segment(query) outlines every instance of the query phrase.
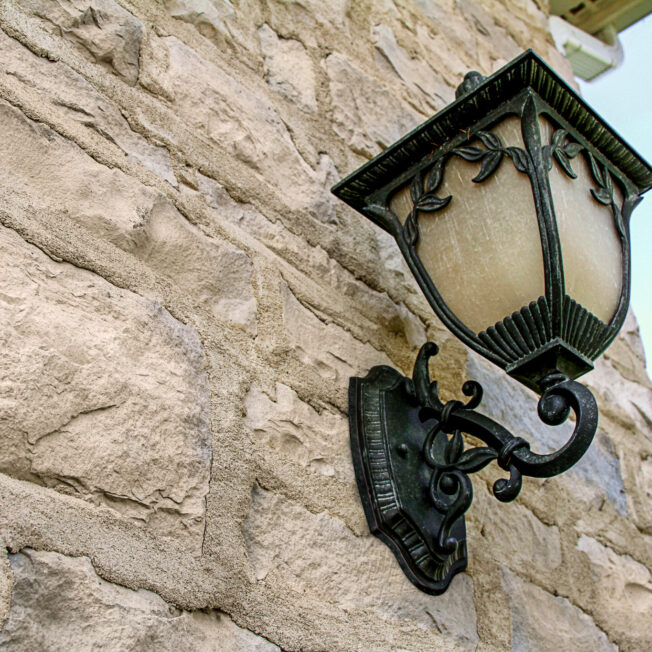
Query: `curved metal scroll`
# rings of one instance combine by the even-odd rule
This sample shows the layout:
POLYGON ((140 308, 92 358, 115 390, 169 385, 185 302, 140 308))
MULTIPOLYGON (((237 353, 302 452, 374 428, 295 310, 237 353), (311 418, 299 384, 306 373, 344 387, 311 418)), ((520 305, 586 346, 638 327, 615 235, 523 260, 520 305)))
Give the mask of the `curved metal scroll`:
POLYGON ((365 378, 352 378, 350 388, 351 445, 357 482, 370 529, 392 549, 409 579, 421 590, 435 594, 445 592, 454 574, 467 567, 464 516, 474 497, 469 475, 480 470, 495 460, 510 476, 495 481, 492 492, 502 503, 514 500, 522 488, 522 475, 549 477, 564 472, 578 461, 589 447, 597 428, 597 405, 590 391, 580 384, 557 374, 548 379, 538 405, 539 418, 548 425, 560 425, 574 412, 576 421, 574 430, 567 442, 556 452, 542 455, 532 452, 527 441, 513 435, 497 422, 475 411, 482 399, 482 387, 475 380, 464 383, 463 392, 470 399, 465 403, 458 401, 441 402, 436 383, 430 380, 428 361, 438 350, 437 344, 428 342, 419 351, 411 380, 388 366, 374 367, 365 378), (465 450, 462 432, 474 436, 487 445, 465 450))

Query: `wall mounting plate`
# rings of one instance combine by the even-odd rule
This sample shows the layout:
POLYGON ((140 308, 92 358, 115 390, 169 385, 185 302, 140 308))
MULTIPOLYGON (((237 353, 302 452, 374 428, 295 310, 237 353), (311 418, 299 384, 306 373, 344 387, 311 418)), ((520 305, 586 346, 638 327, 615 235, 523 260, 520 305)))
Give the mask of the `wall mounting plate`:
MULTIPOLYGON (((422 591, 437 595, 446 590, 454 575, 467 567, 466 535, 464 517, 457 518, 449 533, 457 542, 454 552, 448 554, 436 552, 437 540, 445 515, 434 507, 430 495, 431 469, 426 463, 423 451, 426 440, 438 423, 408 390, 407 379, 390 366, 376 366, 363 378, 351 378, 349 392, 351 447, 356 477, 370 531, 391 549, 408 578, 422 591)), ((443 431, 434 438, 432 449, 435 455, 443 457, 448 438, 443 431)))

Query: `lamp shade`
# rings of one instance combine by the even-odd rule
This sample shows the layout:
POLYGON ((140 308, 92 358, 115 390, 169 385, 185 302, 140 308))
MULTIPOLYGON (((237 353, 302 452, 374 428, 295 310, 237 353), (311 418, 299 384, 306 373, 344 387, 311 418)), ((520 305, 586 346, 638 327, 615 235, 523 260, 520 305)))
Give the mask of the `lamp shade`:
POLYGON ((575 378, 592 368, 592 362, 613 340, 626 316, 629 300, 629 218, 642 193, 652 187, 652 169, 532 51, 527 51, 488 79, 470 72, 459 89, 456 101, 335 186, 332 192, 393 235, 427 299, 444 324, 463 342, 539 393, 553 377, 575 378))

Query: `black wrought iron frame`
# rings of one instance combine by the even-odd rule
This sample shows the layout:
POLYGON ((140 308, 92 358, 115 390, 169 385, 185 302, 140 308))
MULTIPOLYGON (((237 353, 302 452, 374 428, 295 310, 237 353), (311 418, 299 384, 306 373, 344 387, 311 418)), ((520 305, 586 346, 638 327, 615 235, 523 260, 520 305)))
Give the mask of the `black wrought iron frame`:
POLYGON ((351 448, 357 483, 370 530, 391 548, 407 576, 420 590, 438 595, 446 590, 454 574, 465 569, 467 564, 464 516, 472 501, 473 491, 469 475, 480 470, 494 460, 510 474, 508 479, 501 478, 493 484, 493 495, 504 503, 513 500, 521 490, 522 476, 549 477, 565 472, 579 460, 592 442, 597 426, 598 412, 595 400, 588 388, 573 380, 556 378, 544 391, 538 403, 539 416, 548 426, 564 423, 572 410, 575 415, 575 427, 568 441, 556 452, 544 455, 534 453, 525 439, 513 436, 506 428, 475 410, 482 400, 482 388, 478 382, 466 381, 462 393, 471 398, 465 403, 455 400, 444 403, 439 399, 437 383, 430 380, 428 360, 439 351, 434 343, 428 342, 420 349, 411 379, 388 366, 375 366, 365 378, 351 378, 349 390, 351 448), (487 445, 464 451, 462 432, 474 436, 487 445))
POLYGON ((473 499, 469 476, 494 460, 511 475, 494 483, 494 495, 501 501, 513 500, 521 489, 522 475, 549 477, 564 472, 578 461, 590 445, 597 426, 597 406, 589 390, 573 380, 592 368, 592 362, 612 342, 624 321, 629 304, 630 272, 629 218, 642 193, 652 187, 652 169, 579 98, 536 54, 529 50, 489 78, 469 72, 458 90, 455 102, 335 186, 333 192, 393 235, 415 278, 438 317, 463 342, 540 395, 538 413, 544 424, 559 425, 574 411, 576 426, 568 442, 553 454, 539 455, 530 451, 530 444, 476 411, 483 393, 478 383, 469 380, 462 389, 470 401, 442 403, 428 373, 428 359, 438 351, 434 343, 425 344, 417 358, 412 380, 389 367, 374 367, 366 377, 350 379, 351 446, 358 485, 371 530, 391 547, 408 577, 422 590, 437 594, 445 590, 453 575, 466 567, 464 514, 473 499), (475 184, 489 178, 507 157, 530 181, 538 223, 544 264, 545 294, 480 333, 472 332, 447 306, 420 260, 417 249, 420 214, 443 210, 453 199, 437 195, 449 159, 454 155, 480 164, 475 184), (570 177, 576 176, 571 159, 584 155, 596 186, 590 189, 595 201, 610 207, 621 244, 622 284, 617 310, 606 324, 566 294, 561 246, 547 172, 556 164, 570 177), (491 129, 510 115, 520 118, 524 148, 502 142, 491 129), (393 194, 409 185, 413 208, 403 223, 389 206, 393 194), (551 143, 542 142, 539 116, 544 116, 554 127, 551 143), (471 434, 487 445, 464 451, 462 433, 471 434), (614 185, 618 185, 624 199, 620 206, 615 201, 614 185))
POLYGON ((368 196, 362 211, 382 224, 393 235, 411 270, 430 304, 444 324, 467 345, 540 394, 542 378, 555 371, 574 379, 593 368, 592 361, 606 349, 622 326, 629 305, 630 271, 629 220, 631 212, 640 199, 640 189, 606 158, 597 151, 560 115, 530 89, 526 88, 469 128, 464 129, 434 153, 423 158, 406 172, 368 196), (480 170, 473 181, 479 184, 493 174, 505 156, 510 158, 518 171, 529 176, 538 221, 544 265, 545 294, 481 333, 474 333, 452 312, 430 278, 417 252, 418 214, 440 210, 448 205, 450 197, 438 198, 436 191, 443 177, 446 162, 452 155, 481 162, 480 170), (566 294, 561 251, 548 175, 554 159, 569 176, 574 175, 566 149, 574 157, 582 152, 588 158, 597 188, 591 189, 596 202, 610 205, 621 242, 622 268, 622 287, 618 307, 607 325, 566 294), (510 115, 520 118, 525 148, 504 145, 490 129, 510 115), (403 224, 389 206, 393 193, 409 184, 414 207, 403 224), (538 122, 540 114, 558 126, 551 144, 542 144, 538 122), (612 177, 620 187, 624 197, 622 207, 614 201, 612 177), (479 139, 486 149, 467 144, 479 139))

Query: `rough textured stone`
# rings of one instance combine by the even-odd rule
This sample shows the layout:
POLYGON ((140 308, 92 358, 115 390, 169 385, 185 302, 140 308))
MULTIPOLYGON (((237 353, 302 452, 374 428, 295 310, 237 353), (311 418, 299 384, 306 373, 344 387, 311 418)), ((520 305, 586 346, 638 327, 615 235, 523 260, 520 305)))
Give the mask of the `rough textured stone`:
MULTIPOLYGON (((652 442, 652 384, 648 381, 638 382, 631 379, 633 372, 628 373, 629 378, 624 376, 614 364, 611 358, 605 356, 597 360, 595 364, 595 370, 586 376, 586 382, 599 396, 603 397, 599 404, 602 412, 605 416, 609 416, 611 420, 642 433, 652 442)), ((627 365, 625 356, 621 364, 621 369, 627 365)), ((642 367, 634 363, 634 368, 639 367, 639 375, 642 367)), ((626 345, 619 343, 626 350, 626 345)), ((613 357, 618 357, 615 351, 613 357)))
POLYGON ((479 3, 472 0, 459 0, 457 5, 460 9, 470 28, 476 31, 483 36, 488 37, 495 48, 495 53, 506 63, 519 54, 522 50, 508 31, 496 23, 495 18, 479 3))
POLYGON ((208 310, 216 317, 244 327, 249 333, 256 334, 256 302, 253 291, 253 267, 249 256, 233 245, 205 235, 197 228, 187 223, 169 201, 160 199, 153 204, 149 217, 135 228, 136 237, 142 238, 134 252, 136 256, 152 268, 171 278, 186 291, 192 291, 193 300, 208 310))
POLYGON ((317 110, 317 103, 315 95, 315 77, 311 60, 304 47, 299 41, 280 39, 268 25, 263 25, 258 31, 261 46, 265 60, 266 79, 271 87, 290 102, 294 103, 301 109, 308 112, 313 112, 317 110))
POLYGON ((588 615, 572 604, 566 598, 553 596, 536 586, 526 582, 513 572, 503 568, 502 573, 503 586, 510 598, 512 614, 512 651, 517 652, 542 652, 550 650, 574 650, 578 652, 616 652, 617 648, 610 643, 605 633, 596 626, 588 615))
POLYGON ((247 413, 246 423, 260 440, 285 457, 293 460, 316 472, 350 482, 354 482, 353 470, 350 459, 350 451, 348 431, 348 422, 344 416, 324 408, 319 412, 299 399, 295 391, 283 384, 277 383, 275 396, 269 397, 256 385, 252 386, 245 400, 245 406, 247 413))
POLYGON ((456 398, 466 375, 483 381, 488 396, 480 408, 542 452, 560 447, 573 425, 546 429, 536 416, 536 397, 451 338, 432 313, 391 237, 330 195, 330 186, 435 113, 471 68, 487 75, 530 46, 573 85, 572 68, 552 44, 544 0, 60 0, 0 1, 0 213, 2 357, 0 376, 0 541, 16 554, 0 571, 0 621, 6 613, 14 574, 17 586, 2 646, 11 649, 83 649, 277 649, 333 652, 557 650, 647 650, 652 521, 652 395, 633 318, 585 381, 597 395, 601 428, 590 451, 574 470, 551 480, 527 478, 517 501, 504 506, 488 493, 492 482, 505 474, 494 462, 473 477, 475 501, 468 513, 469 570, 440 598, 420 593, 405 578, 390 551, 368 532, 355 485, 347 435, 347 380, 385 362, 410 373, 418 345, 431 338, 443 346, 431 368, 445 398, 456 398))
POLYGON ((276 112, 254 92, 216 66, 202 58, 175 37, 164 38, 169 65, 158 81, 174 101, 175 108, 193 129, 197 129, 214 143, 252 168, 251 184, 261 177, 277 188, 292 188, 292 192, 284 196, 293 208, 306 210, 314 217, 323 222, 335 221, 335 201, 324 192, 333 180, 333 168, 327 156, 321 157, 316 169, 311 168, 297 151, 287 127, 276 112), (187 72, 192 69, 195 83, 187 84, 187 72))
POLYGON ((261 581, 270 575, 281 573, 284 581, 298 593, 315 592, 324 600, 353 613, 360 609, 370 609, 379 617, 389 621, 412 620, 421 626, 449 636, 464 648, 473 649, 478 641, 473 604, 473 585, 469 576, 457 576, 447 594, 435 597, 415 591, 398 566, 392 553, 372 536, 357 537, 339 520, 325 513, 313 514, 300 505, 256 486, 252 492, 251 508, 243 527, 248 555, 257 579, 261 581))
POLYGON ((120 147, 130 160, 137 161, 175 186, 177 181, 173 172, 168 151, 163 147, 151 144, 147 139, 133 130, 116 105, 102 96, 80 75, 61 62, 52 62, 35 55, 15 40, 0 32, 0 56, 3 60, 4 72, 23 86, 28 93, 38 97, 38 101, 43 104, 47 102, 53 113, 60 111, 63 116, 92 131, 120 147))
POLYGON ((652 612, 652 578, 649 570, 644 566, 627 555, 619 555, 589 536, 582 535, 578 540, 577 549, 585 553, 590 560, 592 585, 595 597, 595 610, 601 621, 608 627, 608 631, 616 633, 621 644, 626 649, 649 649, 652 644, 652 633, 649 628, 650 616, 652 612))
MULTIPOLYGON (((349 297, 369 319, 381 324, 392 333, 404 333, 407 341, 413 346, 418 346, 425 341, 425 327, 423 321, 402 303, 395 303, 385 292, 373 291, 327 254, 321 246, 307 246, 305 240, 293 233, 278 221, 274 222, 267 218, 251 204, 237 202, 226 192, 225 188, 202 174, 197 174, 196 186, 218 221, 227 220, 246 231, 297 268, 314 273, 317 278, 340 296, 349 297)), ((390 267, 394 264, 401 282, 409 287, 408 291, 396 293, 405 297, 415 284, 409 275, 409 271, 397 248, 394 240, 386 246, 392 251, 386 255, 392 257, 390 267)), ((378 251, 385 260, 385 240, 379 242, 378 251)))
POLYGON ((284 299, 283 316, 291 346, 300 362, 323 379, 342 385, 347 384, 349 377, 362 373, 375 364, 391 364, 389 358, 372 347, 357 340, 348 333, 334 324, 321 321, 317 315, 299 302, 288 286, 284 286, 283 291, 284 299))
POLYGON ((229 21, 234 18, 235 13, 232 3, 228 0, 165 0, 165 6, 171 16, 178 19, 196 26, 202 34, 210 38, 218 34, 229 34, 229 21))
POLYGON ((37 208, 65 213, 72 219, 106 239, 123 247, 134 246, 134 232, 150 212, 156 199, 154 192, 117 170, 111 170, 93 160, 79 148, 44 125, 28 119, 18 110, 5 103, 0 103, 0 120, 6 137, 0 146, 5 164, 3 183, 15 193, 25 196, 37 208), (24 144, 19 150, 11 145, 17 142, 24 144))
POLYGON ((105 581, 96 574, 88 558, 73 558, 55 553, 27 549, 9 557, 15 581, 8 621, 0 634, 0 646, 19 652, 35 650, 123 650, 162 651, 189 650, 248 652, 275 652, 280 648, 238 626, 225 614, 212 611, 187 612, 178 609, 147 589, 136 591, 105 581))
POLYGON ((131 85, 136 84, 139 72, 139 55, 142 36, 142 26, 136 18, 113 0, 61 0, 55 3, 44 0, 27 0, 26 5, 34 13, 44 18, 55 27, 60 35, 82 47, 95 61, 110 68, 131 85))
POLYGON ((419 124, 422 119, 416 112, 388 93, 374 80, 350 63, 346 58, 339 54, 328 55, 325 63, 333 106, 333 129, 350 147, 366 156, 373 156, 419 124))
POLYGON ((29 479, 108 507, 164 535, 188 538, 189 550, 201 544, 210 469, 208 386, 202 366, 202 348, 195 330, 176 321, 160 305, 114 287, 96 275, 53 260, 2 226, 0 244, 6 268, 2 276, 0 301, 3 355, 0 364, 3 412, 0 470, 15 477, 29 479))
POLYGON ((375 47, 386 59, 396 73, 406 84, 424 93, 431 108, 436 111, 455 99, 453 89, 445 83, 441 76, 423 61, 414 59, 397 43, 396 38, 391 28, 385 25, 380 25, 374 28, 373 34, 375 47))
POLYGON ((0 559, 0 633, 4 625, 9 614, 13 584, 13 573, 7 557, 4 553, 0 559))
POLYGON ((185 291, 192 290, 194 299, 218 317, 242 326, 254 333, 256 304, 252 289, 252 264, 245 253, 229 244, 206 236, 187 222, 167 199, 119 171, 109 169, 93 160, 80 149, 45 126, 30 120, 11 106, 0 103, 0 121, 7 136, 0 144, 0 150, 7 167, 0 184, 13 192, 29 198, 30 203, 43 212, 62 213, 100 238, 108 241, 133 254, 157 272, 171 279, 185 291), (24 146, 20 148, 13 147, 11 142, 21 142, 24 146))
POLYGON ((537 569, 541 572, 549 575, 551 571, 562 564, 561 539, 558 527, 545 525, 527 509, 518 503, 500 504, 487 487, 475 489, 472 510, 468 515, 469 525, 469 545, 472 550, 483 548, 499 563, 514 569, 527 567, 537 569))

